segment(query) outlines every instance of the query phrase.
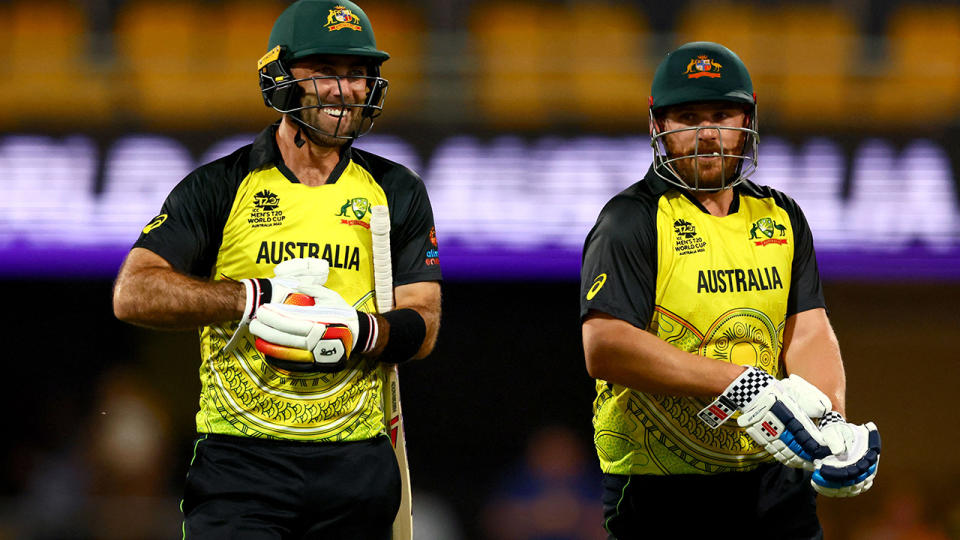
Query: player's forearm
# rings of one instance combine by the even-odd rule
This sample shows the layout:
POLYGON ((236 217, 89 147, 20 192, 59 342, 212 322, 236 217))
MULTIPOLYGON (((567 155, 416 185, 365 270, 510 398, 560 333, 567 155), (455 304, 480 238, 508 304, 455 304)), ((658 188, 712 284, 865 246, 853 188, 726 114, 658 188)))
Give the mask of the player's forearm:
POLYGON ((619 384, 644 392, 684 396, 712 397, 721 393, 744 370, 741 366, 685 352, 660 339, 651 333, 641 330, 622 320, 603 317, 592 317, 583 323, 583 338, 585 355, 588 371, 592 377, 619 384))
POLYGON ((789 374, 797 374, 818 388, 830 398, 834 410, 845 415, 845 373, 837 338, 823 309, 816 309, 802 312, 787 319, 784 330, 783 361, 789 374))
MULTIPOLYGON (((435 346, 439 330, 441 314, 441 295, 439 282, 423 282, 397 287, 395 292, 396 302, 395 310, 406 309, 414 309, 423 320, 426 332, 423 341, 413 359, 421 359, 429 355, 435 346)), ((379 356, 383 351, 390 336, 389 321, 378 315, 378 323, 382 333, 379 337, 377 345, 371 353, 375 356, 379 356)))
POLYGON ((182 274, 162 265, 144 261, 144 257, 134 257, 125 263, 114 286, 113 303, 115 315, 121 320, 138 325, 164 329, 185 329, 213 323, 240 319, 244 310, 245 292, 241 284, 233 282, 210 282, 182 274))

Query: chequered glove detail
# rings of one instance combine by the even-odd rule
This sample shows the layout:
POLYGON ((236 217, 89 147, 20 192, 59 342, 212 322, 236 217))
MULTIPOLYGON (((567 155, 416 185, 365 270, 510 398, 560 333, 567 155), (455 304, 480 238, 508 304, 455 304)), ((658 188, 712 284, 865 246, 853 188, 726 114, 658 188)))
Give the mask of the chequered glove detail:
POLYGON ((835 411, 828 411, 821 418, 818 424, 818 428, 822 429, 828 425, 840 422, 845 422, 844 417, 839 413, 835 411))
POLYGON ((731 383, 718 398, 698 412, 698 417, 712 429, 718 428, 738 410, 742 410, 758 396, 775 379, 764 371, 752 367, 747 369, 731 383))
POLYGON ((736 405, 738 409, 744 409, 765 388, 775 379, 772 376, 765 372, 758 369, 747 369, 728 389, 724 394, 728 398, 736 405))

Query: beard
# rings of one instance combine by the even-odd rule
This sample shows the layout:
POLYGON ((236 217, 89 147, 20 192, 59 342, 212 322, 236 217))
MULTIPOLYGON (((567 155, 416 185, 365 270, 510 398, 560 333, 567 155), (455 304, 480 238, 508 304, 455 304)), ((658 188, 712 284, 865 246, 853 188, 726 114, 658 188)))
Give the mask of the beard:
POLYGON ((721 188, 739 170, 744 158, 739 156, 743 156, 744 137, 738 135, 737 142, 732 148, 723 150, 724 157, 719 156, 721 149, 720 145, 700 144, 696 150, 692 147, 680 150, 669 144, 667 146, 667 159, 674 160, 671 164, 681 179, 691 187, 700 188, 721 188), (698 152, 700 156, 695 156, 693 152, 698 152), (716 156, 708 156, 715 153, 719 154, 716 156))
POLYGON ((694 157, 670 156, 671 158, 678 157, 677 161, 672 162, 673 167, 681 178, 690 186, 705 188, 721 188, 726 181, 736 174, 743 158, 733 157, 711 157, 707 158, 701 157, 694 157))
POLYGON ((299 111, 299 119, 312 129, 303 130, 305 137, 317 146, 339 148, 359 134, 363 119, 361 106, 333 106, 328 109, 340 112, 344 115, 339 118, 328 115, 323 108, 317 107, 319 102, 316 96, 308 94, 303 97, 301 107, 309 107, 299 111))

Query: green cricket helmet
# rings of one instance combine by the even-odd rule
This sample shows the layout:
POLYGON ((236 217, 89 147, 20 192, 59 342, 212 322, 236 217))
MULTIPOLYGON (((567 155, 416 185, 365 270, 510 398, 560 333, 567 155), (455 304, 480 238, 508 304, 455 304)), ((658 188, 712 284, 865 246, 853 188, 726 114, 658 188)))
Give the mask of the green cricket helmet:
POLYGON ((261 90, 265 104, 282 113, 287 114, 300 125, 334 138, 351 140, 368 132, 373 127, 373 120, 381 114, 388 82, 380 76, 380 65, 389 58, 389 54, 377 48, 373 30, 368 17, 359 6, 347 0, 298 0, 283 11, 274 24, 268 42, 268 51, 258 62, 261 90), (316 80, 333 79, 341 85, 341 76, 319 76, 297 79, 291 75, 290 68, 294 61, 313 55, 340 55, 357 56, 366 60, 368 76, 359 78, 366 79, 368 91, 365 102, 356 104, 343 102, 325 103, 321 100, 316 80), (349 109, 360 109, 363 120, 354 130, 345 126, 342 134, 339 120, 333 133, 329 133, 303 120, 299 112, 310 108, 339 108, 344 112, 349 109), (300 83, 312 80, 317 105, 305 106, 300 103, 304 90, 300 83))
POLYGON ((751 79, 745 64, 733 51, 719 44, 710 42, 692 42, 683 45, 668 54, 658 66, 652 82, 649 111, 651 142, 654 154, 654 170, 661 178, 681 188, 693 191, 717 191, 730 188, 747 178, 756 170, 758 141, 756 99, 751 79), (700 102, 731 102, 743 105, 749 117, 749 127, 691 127, 661 132, 660 123, 664 110, 670 106, 700 102), (684 179, 672 164, 681 159, 694 159, 701 157, 737 158, 736 169, 728 173, 722 169, 727 160, 721 159, 721 175, 723 179, 719 187, 700 187, 698 160, 693 179, 684 179), (738 154, 725 153, 722 143, 720 152, 698 153, 700 130, 716 130, 722 141, 723 131, 745 133, 745 140, 738 154), (684 131, 696 131, 698 143, 692 154, 669 156, 666 148, 665 136, 684 131))

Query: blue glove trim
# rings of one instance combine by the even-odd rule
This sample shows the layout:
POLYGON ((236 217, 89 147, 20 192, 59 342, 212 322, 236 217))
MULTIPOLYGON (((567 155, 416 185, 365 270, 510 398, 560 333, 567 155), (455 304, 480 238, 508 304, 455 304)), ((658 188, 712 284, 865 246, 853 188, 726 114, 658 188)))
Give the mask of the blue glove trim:
MULTIPOLYGON (((877 467, 877 463, 873 463, 865 472, 854 478, 847 480, 839 480, 835 481, 829 480, 820 473, 824 469, 834 469, 834 471, 827 470, 828 475, 832 477, 836 472, 837 468, 831 467, 824 467, 813 473, 812 480, 817 484, 824 487, 833 488, 846 487, 854 485, 864 481, 876 472, 877 467)), ((849 467, 838 469, 842 471, 849 467)))
POLYGON ((801 458, 811 462, 815 459, 823 459, 830 455, 829 448, 820 444, 812 437, 789 409, 782 402, 778 401, 769 409, 784 425, 785 429, 779 438, 787 447, 801 458))

